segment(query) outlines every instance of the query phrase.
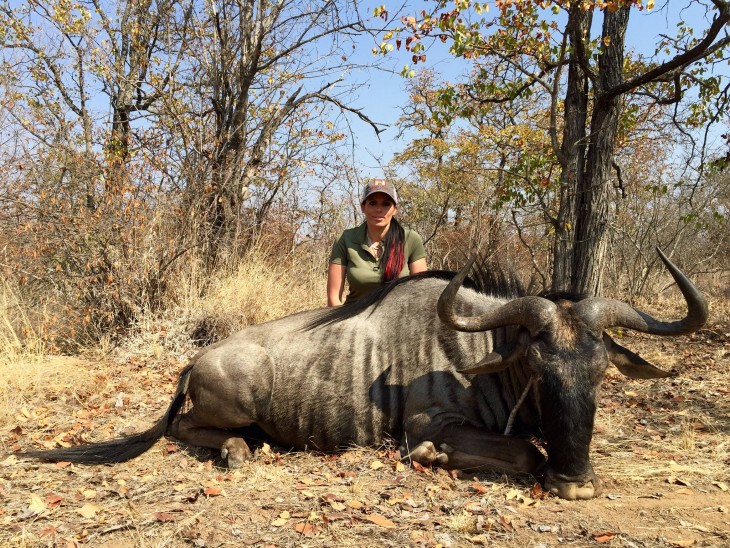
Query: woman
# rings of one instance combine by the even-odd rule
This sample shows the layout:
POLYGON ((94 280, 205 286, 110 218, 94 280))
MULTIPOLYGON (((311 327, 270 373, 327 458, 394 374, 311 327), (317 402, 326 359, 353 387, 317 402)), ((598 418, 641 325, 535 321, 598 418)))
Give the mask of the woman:
POLYGON ((424 247, 421 237, 414 231, 402 227, 394 217, 397 212, 398 198, 396 190, 392 184, 382 179, 375 179, 365 187, 361 201, 361 209, 366 220, 362 225, 344 231, 334 245, 330 256, 328 272, 327 295, 328 306, 341 306, 346 279, 350 288, 345 302, 349 303, 361 298, 386 283, 401 277, 426 271, 427 267, 424 247))

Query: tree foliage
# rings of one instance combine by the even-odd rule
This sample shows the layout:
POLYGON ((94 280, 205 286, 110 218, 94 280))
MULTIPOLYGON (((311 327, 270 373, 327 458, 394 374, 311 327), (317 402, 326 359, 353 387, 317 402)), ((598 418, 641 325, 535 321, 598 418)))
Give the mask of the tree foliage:
POLYGON ((337 156, 345 135, 341 126, 342 114, 369 119, 348 104, 356 82, 342 78, 352 69, 352 36, 363 28, 356 5, 346 0, 307 4, 261 0, 199 2, 195 0, 39 0, 23 3, 0 1, 1 93, 4 98, 1 121, 0 168, 5 176, 0 191, 0 232, 5 279, 14 281, 38 315, 36 327, 60 348, 71 349, 128 327, 143 311, 159 307, 180 268, 200 261, 203 273, 233 264, 263 225, 284 254, 303 241, 323 237, 312 217, 332 226, 341 210, 326 190, 348 166, 337 156))
MULTIPOLYGON (((662 37, 653 55, 643 56, 633 52, 625 33, 630 19, 647 10, 662 11, 671 9, 667 3, 658 10, 653 2, 629 1, 496 1, 494 14, 488 12, 489 4, 466 0, 435 2, 415 16, 403 17, 389 40, 409 53, 414 64, 425 62, 427 41, 436 39, 447 44, 452 55, 466 60, 473 69, 465 83, 443 87, 439 101, 438 120, 467 119, 483 105, 504 105, 517 111, 533 101, 545 110, 536 114, 533 127, 542 132, 542 141, 551 147, 543 156, 529 149, 507 168, 511 174, 524 174, 530 182, 515 191, 530 199, 528 188, 536 188, 539 181, 547 181, 556 199, 553 203, 544 202, 543 214, 551 226, 552 248, 553 288, 567 287, 577 292, 599 293, 613 216, 612 204, 619 195, 615 190, 623 184, 617 159, 622 140, 641 120, 650 122, 656 116, 664 116, 684 134, 718 120, 725 113, 727 85, 714 67, 725 60, 728 42, 726 26, 730 16, 730 4, 720 0, 693 3, 708 13, 705 26, 695 28, 680 22, 675 35, 662 37)), ((532 197, 532 203, 541 203, 538 193, 532 197)), ((514 125, 515 136, 520 132, 520 124, 514 125)))

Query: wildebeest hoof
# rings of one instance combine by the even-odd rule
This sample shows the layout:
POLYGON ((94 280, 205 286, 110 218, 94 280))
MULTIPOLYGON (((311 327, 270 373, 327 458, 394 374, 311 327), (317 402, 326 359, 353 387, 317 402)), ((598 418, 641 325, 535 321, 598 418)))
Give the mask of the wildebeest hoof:
POLYGON ((566 481, 550 477, 549 473, 544 482, 544 486, 545 490, 561 498, 568 500, 588 500, 599 496, 602 490, 601 484, 596 476, 586 481, 566 481))
POLYGON ((249 460, 251 456, 250 450, 245 441, 241 438, 228 438, 221 447, 221 456, 223 459, 227 459, 228 468, 232 469, 241 467, 245 460, 249 460))
POLYGON ((429 466, 433 464, 442 465, 448 462, 448 457, 445 453, 439 452, 431 441, 424 441, 414 448, 412 451, 402 458, 402 460, 407 461, 411 460, 425 466, 429 466))

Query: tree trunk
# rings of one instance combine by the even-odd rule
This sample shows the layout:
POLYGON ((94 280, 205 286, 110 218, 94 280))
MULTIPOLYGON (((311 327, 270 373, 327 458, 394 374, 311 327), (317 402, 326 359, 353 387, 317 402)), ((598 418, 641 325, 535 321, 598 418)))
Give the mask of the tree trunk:
POLYGON ((577 189, 581 187, 583 176, 583 166, 586 153, 586 130, 589 90, 587 77, 579 65, 577 47, 590 30, 592 19, 592 11, 575 8, 569 12, 568 30, 571 48, 566 95, 564 103, 564 124, 560 157, 561 167, 558 214, 554 224, 555 236, 553 252, 553 265, 552 290, 558 291, 571 285, 575 241, 574 237, 577 218, 577 189))
POLYGON ((240 211, 248 189, 248 174, 251 170, 245 165, 242 157, 242 151, 229 148, 221 153, 213 167, 212 184, 209 192, 205 193, 204 206, 205 210, 200 228, 202 241, 204 242, 204 253, 207 266, 213 268, 227 255, 227 251, 232 253, 237 237, 240 224, 240 211))
MULTIPOLYGON (((621 96, 612 92, 623 80, 624 41, 631 7, 625 6, 613 12, 605 10, 601 42, 603 46, 598 63, 599 72, 594 78, 594 105, 589 127, 587 155, 580 157, 583 168, 576 172, 577 180, 575 197, 567 196, 571 202, 564 209, 565 216, 564 221, 574 214, 574 234, 572 240, 561 244, 556 243, 556 265, 563 269, 570 263, 569 288, 571 292, 593 295, 600 294, 606 252, 612 185, 611 181, 615 144, 621 108, 621 96)), ((577 126, 579 112, 572 113, 576 120, 568 118, 568 105, 566 105, 566 129, 569 124, 577 126)), ((583 149, 579 142, 572 153, 580 154, 583 149)), ((560 276, 567 278, 565 271, 556 269, 560 276)), ((554 276, 553 287, 562 280, 554 276)), ((566 183, 571 173, 569 166, 566 183)), ((568 186, 564 192, 571 193, 568 186)), ((582 66, 588 67, 587 60, 582 66)))
POLYGON ((571 290, 596 295, 601 293, 603 272, 605 263, 611 196, 613 185, 611 181, 615 144, 621 110, 621 96, 608 91, 617 88, 623 79, 624 47, 625 35, 631 8, 625 5, 614 12, 607 10, 604 15, 602 42, 607 45, 599 58, 598 87, 590 130, 590 142, 586 163, 585 175, 579 197, 579 207, 576 228, 576 242, 571 290))

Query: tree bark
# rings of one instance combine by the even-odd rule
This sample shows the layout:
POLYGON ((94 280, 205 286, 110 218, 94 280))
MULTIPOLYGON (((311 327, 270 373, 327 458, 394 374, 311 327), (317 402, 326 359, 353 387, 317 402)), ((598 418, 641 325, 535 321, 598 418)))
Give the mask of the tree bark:
POLYGON ((592 10, 570 9, 568 25, 569 42, 571 46, 566 94, 564 102, 564 124, 561 149, 559 156, 561 167, 558 215, 554 222, 555 238, 553 252, 553 267, 552 290, 557 291, 571 286, 574 259, 575 235, 578 206, 577 202, 578 194, 576 190, 583 186, 584 164, 586 152, 586 128, 588 108, 589 86, 588 78, 582 69, 578 57, 582 51, 579 45, 590 30, 592 19, 592 10))
POLYGON ((611 93, 623 81, 624 43, 631 7, 625 6, 613 12, 605 10, 602 37, 603 49, 598 62, 599 71, 596 80, 595 102, 590 123, 589 145, 585 163, 584 175, 578 186, 575 244, 570 289, 574 292, 595 295, 600 294, 607 241, 612 185, 611 181, 612 167, 621 106, 621 96, 611 93))

